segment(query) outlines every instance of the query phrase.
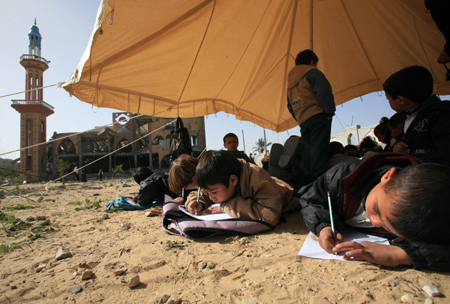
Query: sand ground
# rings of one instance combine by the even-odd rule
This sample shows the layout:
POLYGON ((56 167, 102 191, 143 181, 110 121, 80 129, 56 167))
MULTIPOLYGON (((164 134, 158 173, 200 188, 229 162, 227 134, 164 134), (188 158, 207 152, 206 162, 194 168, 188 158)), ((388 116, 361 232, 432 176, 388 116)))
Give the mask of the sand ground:
POLYGON ((242 237, 218 236, 202 242, 168 234, 161 229, 161 216, 147 217, 145 211, 124 211, 105 214, 107 202, 119 196, 134 196, 139 189, 133 181, 124 179, 100 182, 91 180, 86 183, 66 182, 64 189, 60 183, 50 184, 42 200, 37 202, 43 191, 43 183, 1 187, 4 195, 0 200, 0 210, 3 218, 0 236, 0 303, 248 303, 417 303, 424 303, 429 296, 422 290, 424 280, 431 282, 443 295, 431 298, 436 303, 450 303, 450 274, 416 270, 406 267, 391 269, 367 263, 309 259, 297 255, 308 232, 300 213, 288 214, 287 222, 279 224, 274 230, 255 236, 242 237), (72 256, 58 260, 54 258, 60 248, 65 248, 72 256), (128 285, 134 276, 139 276, 140 284, 133 288, 128 285), (44 215, 45 219, 33 220, 44 215))

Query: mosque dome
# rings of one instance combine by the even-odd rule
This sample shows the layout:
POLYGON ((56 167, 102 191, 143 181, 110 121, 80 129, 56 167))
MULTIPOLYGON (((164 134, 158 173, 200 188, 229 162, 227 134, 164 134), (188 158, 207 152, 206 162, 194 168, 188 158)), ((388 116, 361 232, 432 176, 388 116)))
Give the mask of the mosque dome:
POLYGON ((29 34, 33 34, 40 35, 39 30, 39 28, 34 24, 31 28, 29 32, 29 34))

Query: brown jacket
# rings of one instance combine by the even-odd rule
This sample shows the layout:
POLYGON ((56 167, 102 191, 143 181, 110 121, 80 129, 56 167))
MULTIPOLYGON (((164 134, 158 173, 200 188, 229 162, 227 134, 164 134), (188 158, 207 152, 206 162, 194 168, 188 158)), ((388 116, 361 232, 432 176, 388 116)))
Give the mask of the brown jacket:
POLYGON ((302 65, 304 64, 293 67, 288 75, 288 87, 287 91, 288 101, 291 107, 290 111, 300 125, 310 118, 320 113, 324 113, 330 116, 333 116, 335 111, 335 104, 331 86, 323 73, 311 65, 302 65), (310 82, 314 84, 314 87, 311 86, 310 82))
MULTIPOLYGON (((242 167, 241 175, 239 178, 240 192, 240 196, 236 196, 225 202, 221 202, 221 210, 233 217, 238 218, 250 218, 264 221, 274 226, 278 223, 282 212, 292 211, 299 208, 299 198, 294 196, 294 191, 292 187, 283 181, 271 176, 262 168, 250 163, 240 160, 242 167)), ((208 206, 213 203, 209 198, 207 193, 202 191, 200 201, 204 205, 208 206)), ((192 191, 186 201, 197 200, 197 191, 192 191)))

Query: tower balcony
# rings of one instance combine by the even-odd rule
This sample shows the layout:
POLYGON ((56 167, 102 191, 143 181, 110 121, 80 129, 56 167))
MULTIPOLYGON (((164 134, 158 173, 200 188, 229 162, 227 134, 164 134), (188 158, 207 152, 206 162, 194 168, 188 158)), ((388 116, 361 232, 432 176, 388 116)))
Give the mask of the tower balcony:
POLYGON ((43 115, 48 116, 54 113, 54 107, 43 101, 37 100, 12 100, 12 104, 11 106, 19 112, 22 113, 27 113, 34 112, 39 113, 43 115))
POLYGON ((49 66, 50 61, 48 61, 44 58, 36 55, 28 54, 23 54, 20 58, 20 64, 25 68, 37 68, 43 71, 47 70, 49 66))

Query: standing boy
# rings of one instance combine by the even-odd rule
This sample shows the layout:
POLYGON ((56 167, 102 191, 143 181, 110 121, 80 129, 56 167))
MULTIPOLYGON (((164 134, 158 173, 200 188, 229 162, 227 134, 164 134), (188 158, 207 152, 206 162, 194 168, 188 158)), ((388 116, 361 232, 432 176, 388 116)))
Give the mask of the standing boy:
POLYGON ((438 271, 450 271, 450 208, 448 208, 447 193, 450 186, 450 168, 442 165, 424 163, 420 164, 420 160, 405 154, 389 153, 379 153, 363 161, 356 160, 335 166, 319 177, 313 185, 303 193, 300 200, 303 218, 310 231, 319 236, 319 244, 326 251, 332 253, 345 252, 344 259, 366 260, 373 263, 391 267, 402 265, 414 265, 415 269, 426 268, 438 271), (371 233, 384 234, 393 238, 390 246, 369 242, 343 242, 343 236, 339 233, 345 225, 371 233), (327 196, 328 192, 331 199, 335 229, 337 230, 336 239, 333 238, 327 196))
POLYGON ((288 73, 288 85, 287 94, 289 111, 299 124, 301 131, 303 145, 301 167, 305 173, 305 177, 303 183, 308 183, 313 181, 319 176, 326 171, 329 151, 329 145, 331 133, 331 121, 335 111, 335 104, 331 86, 324 74, 316 68, 319 59, 315 53, 311 50, 304 50, 297 55, 296 60, 296 66, 288 73))
POLYGON ((244 161, 233 156, 230 152, 221 150, 222 151, 208 151, 203 154, 200 159, 196 171, 196 178, 198 186, 202 189, 199 202, 197 204, 197 191, 191 192, 186 203, 186 208, 192 213, 199 212, 214 203, 220 205, 220 207, 210 210, 210 213, 216 213, 225 212, 235 218, 243 218, 261 220, 275 227, 279 221, 282 212, 292 211, 299 208, 299 198, 294 196, 294 191, 292 187, 283 181, 269 175, 267 171, 253 164, 244 161))
POLYGON ((441 101, 436 95, 432 95, 433 87, 433 79, 431 74, 426 68, 419 66, 412 66, 403 69, 391 75, 385 82, 383 86, 387 98, 392 109, 399 113, 406 112, 408 115, 405 121, 404 128, 404 136, 393 146, 393 152, 409 154, 418 158, 425 162, 429 162, 438 163, 450 166, 450 157, 448 157, 450 150, 450 101, 441 101))

